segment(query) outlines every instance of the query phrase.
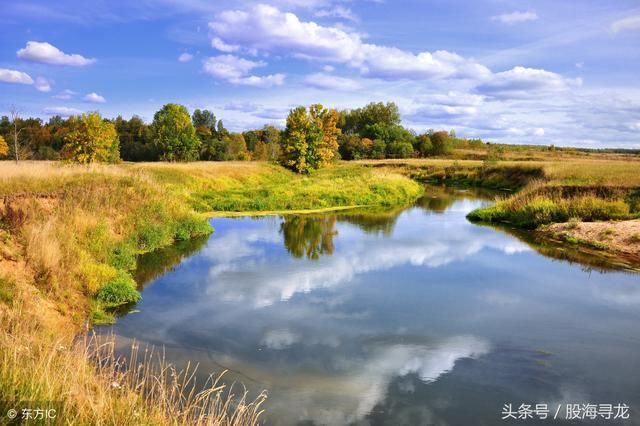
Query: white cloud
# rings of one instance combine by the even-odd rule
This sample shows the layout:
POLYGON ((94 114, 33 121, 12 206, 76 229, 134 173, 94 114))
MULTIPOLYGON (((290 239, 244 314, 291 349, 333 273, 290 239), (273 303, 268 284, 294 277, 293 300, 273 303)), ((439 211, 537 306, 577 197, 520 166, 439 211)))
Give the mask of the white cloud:
POLYGON ((229 80, 234 84, 243 85, 261 88, 269 88, 275 86, 280 86, 284 83, 285 75, 280 73, 264 76, 255 76, 253 75, 236 79, 229 80))
POLYGON ((263 338, 261 343, 271 349, 280 350, 285 349, 291 346, 295 343, 300 340, 299 336, 287 329, 278 329, 276 330, 270 330, 266 332, 263 338))
POLYGON ((178 60, 180 62, 188 62, 192 60, 193 59, 193 55, 188 53, 183 53, 179 55, 178 60))
POLYGON ((82 111, 75 108, 65 107, 48 107, 44 109, 44 113, 48 115, 58 115, 64 117, 68 117, 74 115, 78 115, 82 114, 82 111))
POLYGON ((482 65, 451 52, 443 51, 414 53, 392 47, 364 43, 358 33, 333 26, 323 26, 311 21, 301 21, 294 13, 284 13, 274 7, 266 5, 258 5, 247 11, 235 10, 222 12, 208 25, 216 41, 232 46, 240 46, 248 51, 261 51, 278 54, 284 53, 299 58, 343 63, 360 70, 362 74, 370 77, 388 79, 420 79, 436 77, 457 78, 479 78, 490 74, 490 70, 482 65))
POLYGON ((35 83, 35 87, 38 91, 43 92, 50 92, 51 90, 51 85, 52 83, 46 79, 42 77, 37 77, 35 83))
POLYGON ((218 55, 220 56, 209 57, 203 61, 203 71, 217 78, 227 80, 238 79, 248 74, 252 70, 257 67, 261 67, 267 65, 263 62, 257 62, 245 59, 232 55, 218 55))
POLYGON ((366 44, 362 46, 362 60, 356 60, 353 64, 358 66, 363 74, 372 77, 387 79, 418 79, 441 78, 462 78, 479 79, 490 75, 491 71, 485 66, 448 51, 424 52, 416 54, 395 48, 366 44))
POLYGON ((331 72, 335 71, 335 67, 330 65, 326 65, 324 66, 323 67, 323 71, 327 73, 331 73, 331 72))
POLYGON ((320 10, 314 14, 318 17, 329 17, 343 19, 354 22, 358 22, 359 20, 357 16, 348 8, 341 6, 336 6, 332 8, 320 10))
POLYGON ((72 91, 68 89, 66 89, 64 90, 58 94, 53 96, 53 98, 64 100, 68 100, 79 93, 72 91))
POLYGON ((284 83, 285 75, 280 73, 266 76, 260 76, 250 75, 251 70, 257 67, 261 67, 267 65, 263 62, 257 62, 249 60, 232 55, 218 55, 220 56, 209 57, 203 61, 203 71, 215 77, 237 85, 244 85, 263 88, 282 85, 284 83))
POLYGON ((611 25, 612 31, 616 33, 621 31, 625 31, 640 30, 640 15, 633 15, 614 21, 611 25))
POLYGON ((16 84, 27 84, 29 85, 34 83, 33 79, 26 73, 21 71, 14 70, 2 68, 0 68, 0 82, 16 84))
POLYGON ((530 21, 534 21, 538 19, 538 15, 534 12, 529 11, 525 12, 515 11, 516 12, 506 13, 502 14, 491 17, 491 20, 498 21, 502 23, 510 25, 518 23, 530 21))
POLYGON ((252 8, 249 12, 237 10, 223 12, 217 16, 215 20, 209 23, 209 27, 216 36, 226 44, 235 45, 269 51, 278 51, 283 50, 300 57, 338 61, 350 61, 361 44, 360 37, 355 34, 349 34, 336 28, 322 26, 312 22, 302 22, 294 13, 284 13, 272 6, 261 4, 252 8))
POLYGON ((83 98, 86 102, 95 103, 105 103, 106 101, 104 97, 94 92, 88 94, 83 98))
POLYGON ((350 91, 359 89, 360 85, 357 81, 347 78, 321 73, 314 73, 305 77, 304 81, 306 85, 321 89, 329 89, 343 91, 350 91))
POLYGON ((224 43, 220 38, 216 37, 214 37, 211 41, 211 46, 216 49, 223 52, 227 53, 231 53, 235 52, 240 49, 239 48, 238 46, 235 46, 224 43))
POLYGON ((248 102, 232 102, 225 105, 224 109, 229 111, 252 112, 259 110, 260 106, 256 104, 248 102))
POLYGON ((583 83, 581 79, 567 79, 556 73, 540 69, 527 68, 518 66, 510 70, 493 74, 477 87, 477 91, 496 97, 531 97, 550 92, 562 91, 574 86, 579 86, 583 83))
POLYGON ((79 66, 85 66, 96 62, 96 60, 91 58, 86 58, 78 54, 66 54, 54 46, 46 42, 29 41, 25 48, 19 49, 16 54, 19 58, 32 61, 58 65, 79 66))

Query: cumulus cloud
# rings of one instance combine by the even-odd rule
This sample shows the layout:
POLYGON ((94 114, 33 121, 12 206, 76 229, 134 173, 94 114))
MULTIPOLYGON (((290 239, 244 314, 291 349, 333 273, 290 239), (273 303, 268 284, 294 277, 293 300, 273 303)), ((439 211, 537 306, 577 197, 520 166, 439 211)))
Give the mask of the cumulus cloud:
POLYGON ((357 33, 333 26, 323 26, 311 21, 302 21, 294 13, 285 13, 272 6, 264 5, 257 5, 249 11, 235 10, 222 12, 208 26, 217 39, 228 45, 241 46, 245 49, 276 53, 286 52, 294 57, 315 60, 343 63, 360 70, 363 75, 376 78, 395 79, 409 78, 416 79, 436 77, 465 78, 469 77, 478 78, 486 75, 491 72, 484 66, 454 53, 445 51, 414 53, 392 47, 363 43, 361 36, 357 33))
POLYGON ((53 96, 53 98, 64 100, 68 100, 79 93, 72 91, 68 89, 66 89, 56 95, 53 96))
POLYGON ((14 70, 2 68, 0 68, 0 82, 16 84, 25 84, 29 85, 34 83, 33 79, 26 73, 21 71, 14 70))
POLYGON ((616 33, 621 31, 625 31, 640 30, 640 14, 636 15, 629 16, 615 21, 611 24, 611 30, 616 33))
POLYGON ((183 53, 178 56, 178 61, 181 62, 188 62, 192 60, 193 59, 193 55, 188 53, 183 53))
POLYGON ((105 103, 106 101, 104 97, 94 92, 88 94, 83 98, 86 102, 95 103, 105 103))
POLYGON ((51 82, 46 79, 42 77, 37 77, 35 83, 35 87, 38 91, 43 92, 50 92, 51 90, 51 82))
POLYGON ((304 81, 306 85, 321 89, 327 89, 345 91, 350 91, 360 89, 360 84, 356 81, 351 79, 323 73, 314 73, 305 77, 304 81))
POLYGON ((491 17, 492 20, 501 22, 502 23, 510 25, 530 21, 534 21, 538 19, 538 15, 534 12, 530 11, 525 12, 515 11, 516 12, 506 13, 502 14, 491 17))
POLYGON ((48 115, 58 115, 64 117, 68 117, 74 115, 78 115, 83 114, 81 110, 75 108, 65 107, 48 107, 44 109, 44 113, 48 115))
POLYGON ((203 61, 203 71, 215 77, 237 85, 244 85, 265 88, 284 84, 285 74, 276 74, 264 76, 249 75, 254 68, 265 66, 264 62, 258 62, 249 60, 232 55, 218 55, 220 56, 209 57, 203 61))
POLYGON ((475 94, 454 91, 450 91, 444 94, 438 93, 419 97, 414 100, 414 106, 410 108, 404 116, 410 121, 419 122, 437 120, 446 121, 463 117, 474 116, 479 113, 479 108, 484 102, 484 96, 475 94))
POLYGON ((574 86, 578 86, 582 84, 582 79, 577 79, 573 80, 567 79, 556 73, 540 69, 527 68, 518 66, 510 70, 493 74, 483 82, 475 89, 481 92, 496 97, 511 97, 534 96, 538 94, 557 91, 562 91, 574 86))
POLYGON ((227 44, 217 37, 214 37, 211 41, 211 46, 216 49, 223 52, 227 53, 231 53, 235 52, 240 49, 239 48, 238 46, 235 46, 227 44))
POLYGON ((86 58, 78 54, 67 54, 49 43, 44 42, 28 41, 26 47, 18 50, 17 55, 19 58, 32 61, 58 65, 77 66, 85 66, 96 62, 96 59, 90 58, 86 58))

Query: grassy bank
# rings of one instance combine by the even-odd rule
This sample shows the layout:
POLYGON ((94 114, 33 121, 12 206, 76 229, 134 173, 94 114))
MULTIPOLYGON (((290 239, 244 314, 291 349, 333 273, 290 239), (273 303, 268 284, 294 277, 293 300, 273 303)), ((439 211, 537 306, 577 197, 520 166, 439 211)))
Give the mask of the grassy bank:
POLYGON ((640 156, 610 157, 583 159, 575 158, 544 161, 502 161, 491 164, 484 162, 468 160, 445 160, 441 159, 365 161, 360 163, 368 167, 390 169, 423 181, 449 184, 455 186, 477 186, 518 191, 513 194, 499 199, 494 206, 473 211, 467 216, 472 220, 489 223, 504 223, 519 227, 532 229, 544 224, 565 222, 571 219, 586 221, 609 220, 626 220, 640 217, 640 156))
POLYGON ((139 254, 213 232, 206 218, 218 211, 230 212, 317 209, 363 205, 386 207, 411 202, 421 193, 420 185, 398 174, 354 165, 343 165, 301 176, 266 163, 129 164, 85 167, 41 162, 15 164, 3 161, 0 173, 0 334, 0 394, 4 400, 61 400, 66 419, 79 424, 174 424, 181 423, 249 424, 254 423, 262 397, 253 402, 227 399, 220 387, 213 386, 186 405, 194 409, 180 418, 173 412, 181 402, 166 396, 178 394, 179 385, 161 378, 171 370, 157 371, 147 367, 143 376, 96 368, 91 358, 97 352, 73 340, 86 324, 111 321, 110 309, 140 300, 132 275, 139 254), (229 410, 228 402, 241 412, 229 410), (215 415, 206 420, 206 412, 215 415), (160 390, 153 383, 163 383, 160 390))
POLYGON ((614 255, 637 264, 637 238, 634 223, 627 223, 640 217, 640 155, 612 155, 608 154, 570 155, 563 153, 560 157, 554 153, 518 161, 512 159, 494 162, 450 159, 424 159, 364 161, 358 163, 373 168, 384 168, 397 171, 420 181, 457 186, 472 186, 506 190, 514 193, 497 199, 495 205, 475 210, 468 215, 469 220, 482 223, 504 224, 522 229, 537 229, 539 234, 572 246, 579 246, 590 250, 611 251, 614 255), (576 227, 562 226, 563 230, 559 233, 557 228, 546 226, 551 224, 574 223, 592 223, 596 221, 604 221, 610 224, 584 225, 587 229, 597 228, 597 232, 578 232, 576 227), (615 228, 616 238, 602 238, 601 234, 611 228, 615 228))

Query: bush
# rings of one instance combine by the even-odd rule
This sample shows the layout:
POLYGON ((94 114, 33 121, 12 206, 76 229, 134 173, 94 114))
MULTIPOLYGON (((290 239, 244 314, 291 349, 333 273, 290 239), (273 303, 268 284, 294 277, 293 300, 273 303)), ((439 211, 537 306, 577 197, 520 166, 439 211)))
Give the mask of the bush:
POLYGON ((97 299, 104 304, 105 307, 114 307, 130 303, 137 303, 141 298, 140 293, 136 290, 134 281, 129 274, 120 271, 115 278, 104 285, 97 293, 97 299))
POLYGON ((175 240, 181 241, 190 239, 199 236, 207 235, 212 233, 213 229, 210 224, 206 221, 195 217, 187 217, 179 222, 176 228, 175 235, 175 240))

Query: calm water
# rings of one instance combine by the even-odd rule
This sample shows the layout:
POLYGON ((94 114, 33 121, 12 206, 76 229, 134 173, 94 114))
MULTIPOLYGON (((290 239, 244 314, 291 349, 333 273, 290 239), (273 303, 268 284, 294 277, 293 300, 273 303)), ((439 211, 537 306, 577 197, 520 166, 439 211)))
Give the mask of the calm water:
POLYGON ((114 333, 123 349, 132 339, 166 348, 167 358, 175 362, 198 361, 202 372, 232 370, 226 381, 235 379, 254 391, 269 389, 266 422, 273 425, 312 424, 466 425, 527 424, 533 421, 501 421, 504 404, 548 404, 552 417, 558 405, 572 403, 625 403, 631 407, 629 421, 584 420, 585 424, 640 424, 640 274, 592 270, 583 265, 546 257, 506 231, 469 224, 464 215, 487 202, 468 192, 434 190, 414 207, 391 213, 360 213, 212 220, 216 233, 208 238, 143 257, 137 279, 146 283, 137 312, 121 317, 115 326, 99 330, 114 333))

